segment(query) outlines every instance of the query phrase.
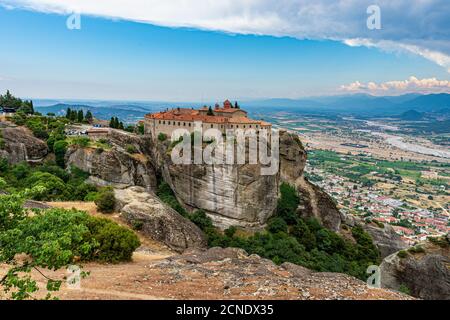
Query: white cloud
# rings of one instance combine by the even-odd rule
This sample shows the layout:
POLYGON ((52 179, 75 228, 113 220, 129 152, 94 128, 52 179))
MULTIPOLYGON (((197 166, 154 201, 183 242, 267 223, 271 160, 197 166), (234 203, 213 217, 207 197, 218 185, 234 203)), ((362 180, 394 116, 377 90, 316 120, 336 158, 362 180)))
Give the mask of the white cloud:
POLYGON ((188 27, 234 33, 295 37, 301 39, 328 39, 341 41, 349 45, 376 47, 388 51, 408 52, 419 55, 445 68, 450 72, 450 28, 450 0, 338 0, 334 1, 324 0, 146 0, 110 0, 106 1, 80 0, 0 0, 1 5, 51 13, 66 14, 76 11, 82 14, 129 20, 169 27, 188 27), (366 25, 367 15, 366 8, 375 3, 381 8, 381 30, 369 30, 366 25))
POLYGON ((356 81, 347 85, 342 85, 340 89, 347 92, 354 93, 366 93, 374 95, 396 95, 408 93, 450 93, 450 81, 444 80, 439 80, 435 78, 429 78, 419 79, 413 76, 406 80, 391 81, 380 83, 371 82, 363 83, 356 81))

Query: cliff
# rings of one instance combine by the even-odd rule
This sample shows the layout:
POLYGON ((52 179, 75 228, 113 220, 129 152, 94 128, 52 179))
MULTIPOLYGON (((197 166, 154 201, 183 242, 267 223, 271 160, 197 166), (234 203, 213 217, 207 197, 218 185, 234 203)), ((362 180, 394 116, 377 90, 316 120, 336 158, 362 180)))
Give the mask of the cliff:
POLYGON ((66 164, 68 168, 75 166, 90 174, 90 181, 97 185, 113 185, 118 188, 124 188, 130 186, 141 186, 149 190, 156 188, 156 173, 150 156, 151 140, 143 137, 118 131, 113 131, 106 139, 109 146, 108 148, 85 148, 74 145, 68 148, 66 155, 66 164))
POLYGON ((382 287, 397 290, 403 290, 409 292, 412 296, 424 299, 443 299, 450 300, 450 237, 447 233, 446 237, 437 238, 432 241, 428 240, 420 243, 408 249, 397 252, 385 258, 380 266, 381 270, 381 283, 382 287))
POLYGON ((0 149, 0 158, 5 157, 10 164, 16 164, 23 161, 32 162, 38 162, 43 160, 48 155, 48 148, 45 142, 33 136, 33 134, 27 129, 23 127, 7 127, 0 130, 4 145, 2 149, 0 149))

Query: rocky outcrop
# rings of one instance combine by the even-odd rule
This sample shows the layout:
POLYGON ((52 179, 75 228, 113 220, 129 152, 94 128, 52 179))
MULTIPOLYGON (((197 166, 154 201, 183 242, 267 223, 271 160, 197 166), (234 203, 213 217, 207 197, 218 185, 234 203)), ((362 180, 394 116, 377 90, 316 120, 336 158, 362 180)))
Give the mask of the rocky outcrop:
POLYGON ((275 210, 278 196, 278 182, 277 175, 271 176, 260 176, 260 166, 248 164, 244 165, 174 165, 168 160, 163 168, 164 179, 168 182, 178 199, 190 209, 203 209, 212 219, 215 225, 224 229, 230 226, 238 226, 250 228, 258 228, 262 227, 275 210))
POLYGON ((152 161, 152 140, 147 136, 141 136, 118 130, 111 129, 107 137, 104 138, 109 146, 108 148, 85 148, 77 146, 73 146, 69 147, 65 157, 67 167, 75 166, 87 172, 91 175, 89 179, 91 183, 102 186, 107 185, 112 185, 117 188, 124 188, 130 186, 141 186, 149 190, 154 190, 157 184, 155 167, 152 161))
POLYGON ((188 248, 202 248, 206 247, 206 239, 202 231, 194 224, 163 203, 154 195, 148 192, 143 187, 131 187, 124 189, 116 189, 115 193, 117 204, 117 209, 121 214, 123 219, 129 224, 139 230, 144 234, 154 240, 161 242, 176 251, 181 252, 188 248))
POLYGON ((205 250, 187 250, 181 255, 174 256, 153 264, 148 268, 150 275, 146 274, 149 279, 158 279, 163 285, 152 284, 152 293, 162 295, 166 292, 172 293, 172 297, 179 299, 287 299, 310 300, 337 299, 398 299, 405 300, 411 297, 390 290, 370 288, 366 283, 348 275, 336 273, 315 272, 291 263, 285 263, 280 266, 275 265, 272 261, 262 258, 256 254, 248 255, 244 250, 235 248, 216 248, 205 250))
POLYGON ((14 164, 24 161, 35 162, 43 160, 48 153, 48 148, 45 142, 33 136, 33 134, 27 129, 23 127, 6 127, 8 128, 0 129, 2 138, 4 142, 4 147, 0 151, 0 156, 8 159, 9 163, 14 164))
POLYGON ((338 231, 342 220, 341 214, 330 196, 324 192, 318 187, 305 179, 303 173, 307 158, 305 150, 298 136, 298 135, 284 131, 280 131, 280 180, 296 187, 299 193, 300 197, 299 213, 302 217, 309 218, 314 217, 323 225, 333 231, 338 231))
POLYGON ((448 235, 432 242, 428 240, 406 250, 400 251, 385 258, 380 266, 381 270, 381 283, 382 287, 397 290, 407 290, 412 296, 424 299, 443 299, 450 300, 450 239, 448 235))
POLYGON ((378 248, 380 250, 381 258, 385 258, 393 253, 406 248, 408 246, 395 231, 389 224, 378 225, 374 223, 361 223, 361 225, 366 232, 372 237, 374 243, 378 248))

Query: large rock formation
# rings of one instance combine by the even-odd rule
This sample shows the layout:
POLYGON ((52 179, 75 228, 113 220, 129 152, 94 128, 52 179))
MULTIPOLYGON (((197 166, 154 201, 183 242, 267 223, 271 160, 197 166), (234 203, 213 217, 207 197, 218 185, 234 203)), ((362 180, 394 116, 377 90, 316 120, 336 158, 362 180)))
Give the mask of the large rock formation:
POLYGON ((450 239, 448 234, 447 237, 442 237, 432 242, 428 240, 417 245, 407 250, 400 251, 385 258, 381 265, 381 283, 382 287, 397 290, 408 290, 412 296, 424 299, 445 299, 450 300, 450 239))
POLYGON ((176 251, 181 252, 188 248, 202 248, 206 247, 206 239, 202 231, 194 224, 163 203, 154 195, 148 192, 143 187, 130 187, 126 189, 116 189, 115 194, 117 205, 117 210, 121 213, 124 220, 154 240, 165 244, 176 251))
POLYGON ((284 131, 280 131, 280 176, 281 180, 296 187, 299 193, 300 197, 299 214, 303 217, 309 218, 314 217, 326 227, 334 231, 338 231, 341 223, 341 215, 334 202, 331 197, 315 185, 306 180, 303 174, 306 163, 306 153, 298 135, 284 131))
POLYGON ((45 142, 33 136, 33 134, 27 129, 23 127, 9 127, 0 129, 2 138, 4 142, 4 147, 0 151, 0 156, 8 159, 9 163, 14 164, 24 161, 35 162, 43 160, 48 153, 48 148, 45 142))
POLYGON ((360 223, 363 228, 372 238, 374 243, 378 248, 380 250, 381 258, 385 258, 393 253, 406 248, 408 246, 395 231, 389 224, 379 225, 375 223, 365 223, 360 223))
POLYGON ((258 228, 262 227, 275 210, 278 196, 278 181, 277 176, 260 176, 260 166, 248 164, 244 165, 175 165, 168 161, 163 167, 164 177, 173 190, 177 198, 190 209, 204 209, 212 219, 215 225, 224 228, 234 225, 243 227, 258 228))
POLYGON ((99 185, 114 185, 115 187, 122 188, 130 186, 141 186, 151 190, 156 187, 156 174, 151 160, 150 153, 149 140, 135 135, 114 131, 106 138, 111 146, 111 149, 91 148, 85 148, 77 146, 70 146, 66 154, 66 163, 68 167, 75 166, 90 174, 90 182, 99 185), (133 152, 128 152, 127 148, 131 148, 133 152))

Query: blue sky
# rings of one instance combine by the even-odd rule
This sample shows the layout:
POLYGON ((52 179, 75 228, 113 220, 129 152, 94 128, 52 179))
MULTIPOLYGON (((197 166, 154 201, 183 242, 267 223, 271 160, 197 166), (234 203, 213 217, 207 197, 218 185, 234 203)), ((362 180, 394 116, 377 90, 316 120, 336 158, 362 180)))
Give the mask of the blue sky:
POLYGON ((372 81, 376 86, 373 93, 382 93, 383 83, 399 81, 385 93, 400 94, 405 86, 409 91, 420 90, 423 83, 429 88, 430 78, 438 82, 438 92, 449 92, 449 72, 442 66, 419 54, 395 50, 384 50, 376 46, 349 46, 340 41, 325 39, 300 39, 290 36, 255 35, 225 32, 196 27, 176 28, 107 17, 96 17, 86 14, 81 16, 81 30, 69 30, 66 26, 67 14, 56 13, 43 10, 7 9, 0 5, 0 92, 8 89, 21 97, 46 98, 129 100, 189 101, 266 98, 279 97, 293 98, 344 93, 357 88, 356 92, 370 92, 372 81), (411 76, 417 79, 410 83, 411 76))

